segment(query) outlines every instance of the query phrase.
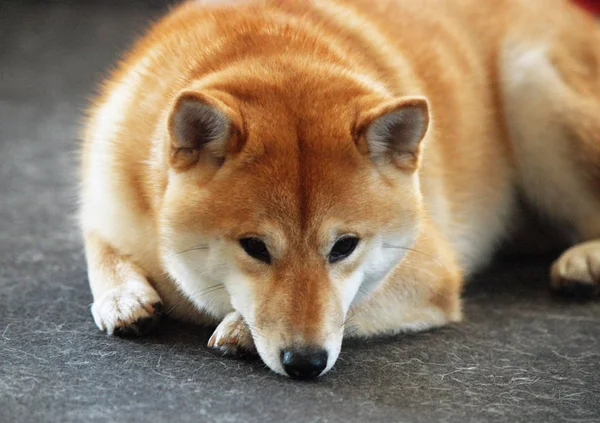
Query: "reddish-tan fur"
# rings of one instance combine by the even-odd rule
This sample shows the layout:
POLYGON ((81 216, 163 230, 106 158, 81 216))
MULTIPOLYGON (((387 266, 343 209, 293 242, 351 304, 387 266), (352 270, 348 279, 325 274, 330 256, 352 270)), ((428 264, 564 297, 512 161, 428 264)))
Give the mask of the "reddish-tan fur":
MULTIPOLYGON (((346 317, 362 336, 424 328, 460 320, 462 277, 485 264, 499 241, 510 233, 512 218, 517 214, 516 193, 521 189, 542 212, 573 228, 582 240, 600 237, 599 197, 600 32, 593 20, 564 1, 530 2, 523 0, 377 0, 255 0, 220 4, 184 3, 156 25, 123 60, 92 109, 83 149, 82 222, 95 301, 94 315, 99 326, 109 331, 153 314, 149 303, 163 302, 175 317, 202 322, 239 312, 249 326, 260 354, 270 367, 281 372, 272 352, 289 345, 323 345, 340 341, 346 317), (332 232, 357 234, 363 245, 374 246, 382 236, 408 240, 405 245, 377 247, 409 249, 389 274, 349 308, 344 296, 351 288, 339 288, 374 260, 366 246, 353 259, 333 266, 323 259, 332 232), (410 108, 422 108, 427 134, 418 147, 375 161, 368 130, 380 116, 410 108), (177 134, 179 110, 194 102, 217 108, 230 124, 227 141, 215 151, 182 143, 177 134), (249 234, 264 236, 274 261, 269 267, 246 256, 237 241, 249 234), (100 270, 116 260, 140 271, 135 283, 144 292, 132 295, 127 280, 100 270), (564 155, 536 154, 539 130, 557 125, 548 146, 564 155), (226 290, 201 296, 195 277, 218 282, 222 271, 226 290), (544 183, 543 169, 558 166, 569 170, 570 180, 544 183), (519 91, 528 88, 540 102, 534 109, 519 101, 519 91), (113 317, 124 292, 133 296, 129 312, 113 317), (575 185, 580 194, 568 208, 555 207, 575 185), (536 87, 552 75, 558 75, 555 91, 536 87), (195 247, 202 251, 196 261, 180 256, 195 247), (205 263, 207 275, 193 266, 205 263), (537 57, 528 52, 546 50, 537 57)), ((564 270, 557 261, 555 285, 574 277, 585 281, 593 269, 564 270)), ((228 342, 218 328, 211 345, 228 342)))

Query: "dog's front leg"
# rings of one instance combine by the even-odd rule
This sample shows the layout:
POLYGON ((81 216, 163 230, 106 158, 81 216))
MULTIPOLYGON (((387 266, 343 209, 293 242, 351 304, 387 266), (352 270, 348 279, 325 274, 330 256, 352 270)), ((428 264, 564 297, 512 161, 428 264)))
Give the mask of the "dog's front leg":
POLYGON ((162 301, 155 289, 150 284, 142 269, 132 262, 130 258, 121 254, 95 234, 85 233, 85 245, 89 280, 94 300, 92 307, 92 313, 97 326, 109 334, 122 335, 140 335, 151 329, 156 323, 161 315, 162 307, 162 301))
POLYGON ((444 325, 448 323, 460 321, 462 316, 460 296, 462 285, 462 274, 454 258, 450 244, 432 230, 429 230, 420 236, 416 243, 386 280, 374 291, 363 300, 353 305, 349 311, 344 325, 345 337, 365 337, 423 330, 444 325))

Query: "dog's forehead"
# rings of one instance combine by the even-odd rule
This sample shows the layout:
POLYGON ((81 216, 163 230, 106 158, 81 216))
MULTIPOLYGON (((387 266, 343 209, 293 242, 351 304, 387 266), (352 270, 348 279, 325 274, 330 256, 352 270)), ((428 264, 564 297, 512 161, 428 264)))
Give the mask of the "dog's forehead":
POLYGON ((267 214, 272 223, 284 230, 304 237, 312 233, 316 235, 329 222, 349 219, 354 213, 360 213, 360 204, 365 198, 368 183, 365 179, 364 173, 368 171, 363 160, 353 146, 343 142, 325 148, 318 143, 298 139, 292 140, 279 140, 280 146, 266 147, 263 153, 247 164, 245 172, 252 180, 251 185, 256 206, 268 210, 267 214))

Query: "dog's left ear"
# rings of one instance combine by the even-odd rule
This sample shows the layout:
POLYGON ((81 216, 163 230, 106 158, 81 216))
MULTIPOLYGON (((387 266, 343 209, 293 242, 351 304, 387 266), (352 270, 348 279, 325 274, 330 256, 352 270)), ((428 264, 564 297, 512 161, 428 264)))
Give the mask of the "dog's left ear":
POLYGON ((355 130, 357 146, 361 152, 368 154, 375 163, 380 164, 391 163, 404 170, 413 171, 417 169, 419 165, 422 140, 425 136, 429 125, 429 109, 427 100, 423 97, 405 97, 391 100, 370 108, 359 115, 355 130))

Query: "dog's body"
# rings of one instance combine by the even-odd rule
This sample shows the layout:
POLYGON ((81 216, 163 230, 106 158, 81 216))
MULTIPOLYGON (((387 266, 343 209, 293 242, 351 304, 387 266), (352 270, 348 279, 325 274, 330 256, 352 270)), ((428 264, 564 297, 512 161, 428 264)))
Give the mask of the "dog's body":
POLYGON ((297 377, 313 377, 328 370, 336 360, 343 335, 365 336, 438 326, 461 319, 460 294, 463 277, 486 263, 501 240, 510 234, 519 213, 518 196, 587 243, 570 248, 553 266, 553 286, 560 290, 577 281, 594 291, 600 280, 600 60, 600 31, 592 19, 562 0, 535 2, 524 0, 379 0, 233 1, 225 5, 190 2, 179 7, 144 37, 110 80, 92 112, 84 143, 81 217, 94 302, 92 312, 99 327, 110 332, 140 329, 140 321, 156 314, 161 303, 171 316, 201 323, 222 321, 209 344, 224 349, 254 347, 272 370, 297 377))

